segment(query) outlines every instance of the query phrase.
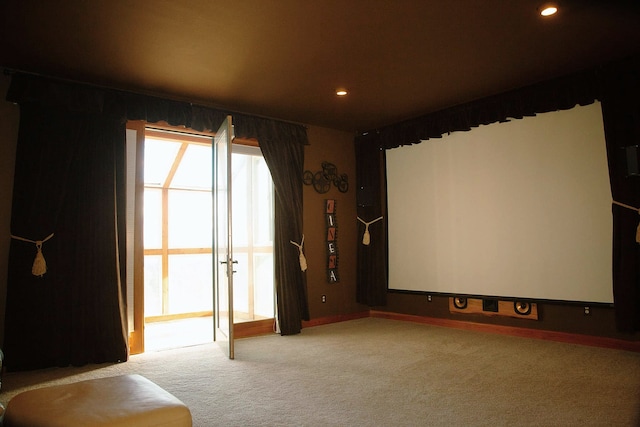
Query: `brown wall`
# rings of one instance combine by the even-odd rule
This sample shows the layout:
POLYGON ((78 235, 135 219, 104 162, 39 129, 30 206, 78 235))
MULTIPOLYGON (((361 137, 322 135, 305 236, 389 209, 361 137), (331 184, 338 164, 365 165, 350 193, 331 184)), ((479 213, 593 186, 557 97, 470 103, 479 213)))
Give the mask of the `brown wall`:
POLYGON ((4 101, 10 80, 8 76, 0 75, 0 326, 0 347, 4 339, 4 319, 6 300, 7 266, 10 240, 10 223, 13 177, 19 118, 19 108, 14 104, 4 101))
POLYGON ((640 340, 640 334, 629 334, 617 332, 615 324, 615 313, 613 308, 602 304, 589 306, 590 315, 585 315, 584 306, 576 304, 538 302, 538 320, 488 316, 481 314, 469 314, 449 313, 448 295, 432 295, 432 301, 428 302, 427 295, 389 292, 386 307, 375 307, 376 310, 412 315, 447 319, 487 324, 577 334, 636 341, 640 340))
POLYGON ((314 172, 321 171, 321 162, 326 161, 334 164, 339 174, 347 174, 349 182, 348 192, 342 193, 332 185, 330 190, 323 194, 317 193, 312 186, 304 185, 304 214, 305 253, 308 262, 307 279, 310 313, 311 319, 346 315, 368 310, 368 307, 356 303, 356 278, 357 224, 355 178, 355 153, 353 141, 353 134, 321 127, 308 127, 309 145, 305 147, 305 169, 314 172), (326 228, 324 209, 326 199, 336 199, 336 213, 338 232, 337 236, 339 260, 338 268, 340 281, 332 284, 328 283, 326 272, 326 228), (326 294, 326 303, 322 303, 321 296, 326 294))

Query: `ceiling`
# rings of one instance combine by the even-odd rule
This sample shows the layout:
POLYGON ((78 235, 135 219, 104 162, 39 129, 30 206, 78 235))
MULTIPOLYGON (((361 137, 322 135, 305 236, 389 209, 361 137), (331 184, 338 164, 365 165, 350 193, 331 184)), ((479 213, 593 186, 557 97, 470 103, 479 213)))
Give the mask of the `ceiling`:
POLYGON ((591 67, 640 52, 640 0, 560 0, 560 13, 545 20, 536 13, 543 0, 188 0, 66 0, 62 2, 46 0, 0 0, 0 67, 171 98, 261 116, 355 132, 370 130, 451 106, 591 67), (346 97, 337 97, 334 90, 343 87, 350 91, 346 97))

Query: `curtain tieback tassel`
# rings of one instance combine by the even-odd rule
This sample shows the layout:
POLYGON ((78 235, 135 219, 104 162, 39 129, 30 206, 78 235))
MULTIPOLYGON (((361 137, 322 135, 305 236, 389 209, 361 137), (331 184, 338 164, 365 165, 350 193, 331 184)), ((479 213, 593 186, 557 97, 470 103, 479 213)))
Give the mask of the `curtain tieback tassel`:
POLYGON ((380 216, 380 217, 371 221, 367 222, 366 222, 362 219, 359 217, 356 218, 365 225, 365 230, 363 235, 362 244, 365 245, 369 245, 370 243, 370 238, 369 225, 373 224, 374 223, 383 219, 383 216, 380 216))
MULTIPOLYGON (((632 210, 637 211, 640 215, 640 209, 623 203, 618 202, 614 200, 613 203, 619 206, 632 210)), ((636 230, 636 242, 640 244, 640 219, 636 230)))
POLYGON ((303 252, 304 236, 303 234, 302 236, 302 240, 300 244, 297 243, 293 241, 290 241, 290 243, 297 247, 299 251, 299 259, 300 267, 303 272, 307 270, 307 263, 306 258, 303 252))
POLYGON ((32 273, 34 276, 41 277, 46 273, 47 269, 46 262, 42 253, 42 247, 43 243, 47 241, 53 237, 55 233, 52 233, 43 240, 36 240, 36 241, 13 235, 10 236, 15 239, 35 244, 37 250, 35 258, 32 267, 32 273))

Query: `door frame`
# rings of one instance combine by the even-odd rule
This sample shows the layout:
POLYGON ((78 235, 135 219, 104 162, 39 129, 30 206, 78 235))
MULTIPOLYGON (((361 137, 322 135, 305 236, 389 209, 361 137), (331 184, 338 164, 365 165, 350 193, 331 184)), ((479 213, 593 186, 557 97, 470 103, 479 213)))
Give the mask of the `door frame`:
MULTIPOLYGON (((138 354, 144 352, 144 257, 143 224, 144 206, 143 202, 144 194, 144 145, 146 121, 128 121, 125 128, 136 131, 135 159, 134 184, 135 188, 134 195, 133 263, 133 301, 129 301, 129 283, 127 283, 127 307, 133 303, 133 330, 129 330, 129 354, 138 354)), ((126 170, 130 171, 128 165, 126 170)))

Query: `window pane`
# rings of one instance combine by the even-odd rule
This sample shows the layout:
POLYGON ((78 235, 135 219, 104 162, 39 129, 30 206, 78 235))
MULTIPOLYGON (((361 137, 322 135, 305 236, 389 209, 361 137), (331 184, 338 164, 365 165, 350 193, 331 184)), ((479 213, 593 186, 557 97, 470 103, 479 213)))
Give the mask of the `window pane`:
POLYGON ((144 193, 144 216, 143 220, 144 224, 144 247, 147 249, 157 249, 162 247, 162 192, 158 189, 145 188, 144 193))
POLYGON ((255 298, 254 313, 256 317, 261 317, 270 318, 274 317, 274 284, 273 279, 274 275, 273 268, 273 254, 254 254, 254 292, 255 298))
POLYGON ((145 185, 156 186, 163 186, 180 147, 182 143, 162 140, 146 137, 144 145, 145 164, 144 165, 144 179, 145 185), (147 159, 153 159, 153 161, 147 161, 147 159))
POLYGON ((250 224, 248 222, 249 209, 251 201, 249 197, 251 193, 250 182, 250 162, 251 156, 233 153, 232 158, 232 216, 233 238, 233 245, 237 247, 247 247, 249 243, 250 224))
POLYGON ((210 145, 204 145, 190 144, 186 150, 171 182, 170 187, 175 188, 182 188, 210 190, 212 186, 212 154, 210 145))
POLYGON ((253 170, 253 236, 253 244, 256 246, 273 246, 274 220, 273 193, 273 186, 270 173, 266 164, 262 157, 255 156, 252 158, 253 170))
POLYGON ((169 314, 174 314, 205 311, 212 311, 212 254, 189 254, 187 255, 169 255, 169 314))
POLYGON ((168 239, 170 248, 210 248, 212 243, 212 197, 210 192, 179 190, 169 190, 169 197, 168 221, 169 233, 168 239))
POLYGON ((162 311, 162 257, 154 255, 146 255, 144 258, 144 306, 145 316, 154 316, 163 314, 162 311))
POLYGON ((234 313, 238 319, 236 320, 251 320, 252 318, 249 312, 249 266, 247 253, 240 253, 236 251, 234 254, 234 259, 238 261, 238 265, 234 265, 234 269, 236 272, 233 277, 233 293, 234 313))

